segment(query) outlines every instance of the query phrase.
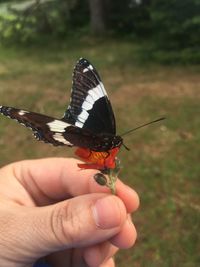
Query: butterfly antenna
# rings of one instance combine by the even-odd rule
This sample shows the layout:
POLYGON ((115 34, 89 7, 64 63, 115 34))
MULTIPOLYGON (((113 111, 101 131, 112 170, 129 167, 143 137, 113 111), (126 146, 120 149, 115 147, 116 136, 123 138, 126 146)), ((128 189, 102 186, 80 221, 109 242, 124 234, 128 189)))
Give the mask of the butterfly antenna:
POLYGON ((123 142, 122 144, 127 151, 130 151, 130 147, 129 149, 123 142))
MULTIPOLYGON (((167 118, 163 117, 162 117, 158 119, 152 121, 139 126, 135 128, 129 130, 121 134, 120 136, 123 136, 128 134, 136 130, 144 127, 150 124, 158 122, 167 118)), ((127 147, 124 145, 123 143, 124 147, 127 147)))

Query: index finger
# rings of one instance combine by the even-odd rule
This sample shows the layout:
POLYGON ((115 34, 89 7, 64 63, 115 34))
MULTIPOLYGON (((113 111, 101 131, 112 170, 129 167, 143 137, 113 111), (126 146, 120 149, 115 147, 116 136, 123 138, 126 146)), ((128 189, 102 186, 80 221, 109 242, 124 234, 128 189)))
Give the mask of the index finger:
MULTIPOLYGON (((32 160, 28 160, 15 163, 11 164, 14 169, 13 173, 17 179, 25 188, 39 205, 50 204, 50 203, 60 201, 69 198, 85 194, 94 193, 108 193, 110 192, 108 188, 104 186, 97 184, 93 177, 97 170, 92 170, 88 169, 81 170, 76 164, 81 162, 72 158, 48 158, 46 159, 32 160)), ((121 181, 117 181, 116 187, 117 191, 117 194, 122 200, 126 206, 128 212, 132 212, 133 210, 137 209, 139 202, 138 197, 135 191, 125 185, 121 181)))

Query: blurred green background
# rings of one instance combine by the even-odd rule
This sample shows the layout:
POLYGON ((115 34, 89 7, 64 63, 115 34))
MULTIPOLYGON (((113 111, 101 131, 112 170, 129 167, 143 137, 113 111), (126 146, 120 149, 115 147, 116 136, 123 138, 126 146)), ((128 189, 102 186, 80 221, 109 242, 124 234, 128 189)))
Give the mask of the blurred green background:
MULTIPOLYGON (((138 232, 138 240, 133 248, 120 252, 116 258, 117 266, 122 267, 132 266, 137 267, 196 267, 200 266, 200 128, 200 78, 199 74, 200 52, 200 0, 126 0, 122 1, 116 0, 56 0, 33 0, 31 1, 0 1, 0 104, 21 108, 57 117, 61 117, 68 103, 71 88, 71 74, 76 60, 81 56, 89 59, 98 69, 110 97, 116 115, 118 132, 119 133, 164 115, 167 120, 140 130, 125 138, 125 144, 132 149, 130 153, 122 148, 119 155, 123 166, 121 178, 139 193, 141 200, 140 210, 133 216, 138 232)), ((30 132, 7 118, 1 117, 0 124, 0 166, 16 160, 54 156, 73 156, 73 149, 55 147, 35 141, 30 132)))

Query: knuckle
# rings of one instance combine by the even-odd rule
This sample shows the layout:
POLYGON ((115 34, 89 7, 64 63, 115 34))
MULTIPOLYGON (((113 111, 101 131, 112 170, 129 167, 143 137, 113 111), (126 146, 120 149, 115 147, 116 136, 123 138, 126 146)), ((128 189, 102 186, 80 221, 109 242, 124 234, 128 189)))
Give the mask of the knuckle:
POLYGON ((70 201, 66 201, 62 206, 55 206, 51 218, 51 224, 52 232, 53 232, 56 239, 61 245, 70 246, 74 246, 72 245, 76 242, 77 238, 80 234, 80 226, 79 221, 75 215, 70 201))

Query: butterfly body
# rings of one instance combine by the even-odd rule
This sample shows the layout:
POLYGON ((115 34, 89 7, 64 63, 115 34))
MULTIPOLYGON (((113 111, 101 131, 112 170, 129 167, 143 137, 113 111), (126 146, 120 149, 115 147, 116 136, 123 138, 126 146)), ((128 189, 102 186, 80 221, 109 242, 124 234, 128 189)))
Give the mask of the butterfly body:
POLYGON ((100 152, 105 152, 114 148, 117 147, 121 146, 122 142, 122 138, 120 136, 109 134, 99 133, 93 133, 89 130, 77 127, 71 126, 69 126, 63 134, 64 137, 76 146, 79 147, 87 148, 93 151, 100 152))
POLYGON ((70 103, 62 118, 58 119, 37 113, 10 107, 0 106, 0 113, 17 121, 21 124, 31 129, 36 139, 57 146, 77 146, 76 154, 87 163, 78 165, 82 168, 93 168, 102 170, 115 168, 115 159, 120 147, 123 142, 122 138, 116 134, 116 127, 114 114, 109 100, 106 91, 98 73, 92 64, 88 60, 81 58, 75 66, 74 70, 70 103))

